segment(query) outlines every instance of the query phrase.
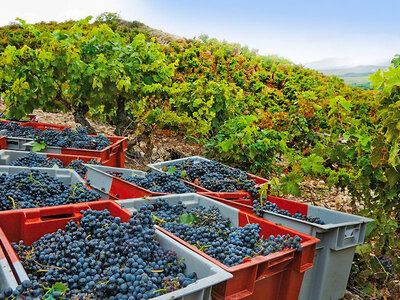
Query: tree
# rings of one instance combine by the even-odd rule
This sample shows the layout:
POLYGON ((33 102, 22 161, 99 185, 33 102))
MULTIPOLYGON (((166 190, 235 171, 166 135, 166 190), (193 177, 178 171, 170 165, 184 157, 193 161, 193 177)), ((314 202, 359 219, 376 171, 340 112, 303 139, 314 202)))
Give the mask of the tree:
POLYGON ((132 107, 146 107, 149 103, 162 94, 171 82, 171 78, 174 72, 174 64, 168 64, 164 54, 160 51, 160 46, 153 41, 148 41, 142 33, 134 37, 131 43, 127 43, 125 39, 115 32, 107 25, 89 26, 90 17, 76 23, 70 30, 49 32, 45 31, 39 31, 33 26, 21 23, 26 27, 40 40, 41 45, 37 50, 24 46, 18 49, 13 46, 8 46, 0 56, 0 86, 8 109, 7 113, 10 117, 19 118, 37 108, 47 111, 72 111, 76 122, 88 127, 91 133, 95 133, 86 118, 86 114, 91 110, 101 109, 104 113, 114 116, 117 126, 116 133, 121 135, 129 124, 126 110, 132 107))

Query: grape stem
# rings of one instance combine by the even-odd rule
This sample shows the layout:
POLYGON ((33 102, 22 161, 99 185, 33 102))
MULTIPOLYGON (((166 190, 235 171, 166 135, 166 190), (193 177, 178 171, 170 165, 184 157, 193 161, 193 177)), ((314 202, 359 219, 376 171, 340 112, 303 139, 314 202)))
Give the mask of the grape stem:
POLYGON ((12 198, 14 197, 8 196, 11 200, 13 204, 12 209, 15 209, 16 207, 15 200, 12 198))
POLYGON ((162 293, 167 293, 167 290, 165 289, 161 289, 153 291, 153 294, 155 294, 159 292, 162 293))
POLYGON ((40 266, 46 268, 54 268, 58 269, 67 270, 66 268, 54 266, 45 265, 41 264, 32 258, 33 261, 40 266))

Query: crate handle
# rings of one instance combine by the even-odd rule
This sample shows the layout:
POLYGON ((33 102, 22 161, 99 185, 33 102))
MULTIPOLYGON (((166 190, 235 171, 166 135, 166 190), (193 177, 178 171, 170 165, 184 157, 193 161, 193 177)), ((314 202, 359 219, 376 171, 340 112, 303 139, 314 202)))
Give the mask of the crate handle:
POLYGON ((58 214, 46 216, 41 216, 41 219, 42 221, 46 221, 56 219, 70 218, 74 216, 74 214, 70 213, 71 214, 66 213, 68 214, 58 214))
POLYGON ((353 238, 355 234, 355 230, 357 229, 354 228, 347 228, 345 229, 344 238, 353 238))
POLYGON ((120 143, 116 143, 116 144, 112 146, 111 151, 111 153, 115 153, 119 151, 120 145, 120 143))
POLYGON ((282 258, 283 257, 280 257, 276 259, 274 259, 268 262, 268 267, 271 267, 282 263, 288 261, 292 260, 294 257, 294 250, 293 252, 289 254, 291 255, 286 255, 286 256, 282 258))
POLYGON ((49 207, 33 209, 26 213, 26 219, 25 223, 27 224, 47 222, 50 222, 63 219, 82 217, 80 211, 89 209, 91 207, 88 205, 83 203, 81 204, 74 204, 69 207, 61 206, 58 208, 54 207, 49 207))
POLYGON ((358 224, 354 225, 348 225, 338 229, 336 241, 333 245, 333 250, 340 250, 344 249, 358 245, 361 234, 362 236, 361 229, 361 224, 358 224))

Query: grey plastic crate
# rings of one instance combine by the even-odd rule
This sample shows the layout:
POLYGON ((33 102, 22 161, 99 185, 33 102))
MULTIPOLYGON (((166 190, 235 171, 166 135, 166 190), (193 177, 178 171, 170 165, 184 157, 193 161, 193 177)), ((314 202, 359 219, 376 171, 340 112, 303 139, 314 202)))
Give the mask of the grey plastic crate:
POLYGON ((84 180, 73 170, 72 169, 52 168, 33 168, 17 166, 0 166, 0 174, 14 174, 24 170, 34 169, 38 170, 42 173, 45 173, 52 177, 54 177, 58 179, 64 183, 66 185, 72 185, 76 183, 80 183, 85 184, 84 180))
MULTIPOLYGON (((72 185, 78 183, 86 184, 84 180, 72 169, 54 168, 33 168, 17 166, 0 166, 0 174, 14 174, 24 170, 34 169, 38 170, 42 173, 45 173, 52 177, 54 177, 60 180, 66 185, 72 185)), ((101 199, 109 199, 109 194, 96 190, 100 195, 101 199)))
POLYGON ((0 248, 0 292, 3 292, 6 288, 10 288, 15 289, 18 285, 16 278, 15 278, 11 267, 1 247, 0 248))
POLYGON ((210 161, 209 159, 199 156, 193 156, 189 157, 178 159, 162 162, 150 164, 146 165, 150 168, 156 171, 163 172, 162 169, 163 167, 175 165, 182 163, 188 160, 192 160, 196 163, 204 161, 210 161))
POLYGON ((366 230, 367 223, 372 222, 372 219, 340 212, 316 206, 308 205, 308 215, 315 217, 320 217, 325 223, 324 225, 308 222, 269 211, 264 211, 263 217, 268 220, 307 234, 322 240, 317 245, 314 260, 314 267, 306 272, 304 277, 300 294, 299 300, 335 300, 340 299, 344 296, 351 268, 356 246, 363 244, 366 230))
POLYGON ((121 174, 124 177, 135 175, 141 177, 145 176, 146 172, 141 171, 137 170, 113 167, 104 166, 88 164, 84 164, 87 168, 86 180, 89 185, 97 190, 102 191, 106 193, 110 191, 114 177, 114 176, 106 172, 112 172, 121 174))
POLYGON ((156 204, 157 199, 165 199, 169 204, 176 205, 181 200, 187 208, 194 208, 199 206, 208 207, 217 207, 220 211, 221 215, 225 218, 229 218, 234 226, 239 226, 238 214, 239 210, 204 196, 198 194, 192 193, 185 194, 179 194, 162 196, 147 198, 143 198, 127 199, 115 201, 125 208, 131 211, 137 210, 145 204, 156 204))
MULTIPOLYGON (((62 154, 62 148, 60 147, 46 145, 46 148, 40 151, 46 153, 62 154)), ((32 151, 33 147, 35 143, 35 141, 31 140, 24 144, 26 151, 32 151)))
MULTIPOLYGON (((30 153, 26 151, 8 150, 0 150, 0 165, 9 165, 14 161, 21 157, 25 156, 29 154, 30 153)), ((38 155, 47 158, 46 154, 44 153, 35 153, 38 155)))
POLYGON ((6 138, 7 145, 7 149, 12 150, 17 150, 26 151, 28 146, 27 143, 32 143, 33 139, 31 138, 21 137, 17 137, 7 136, 7 129, 3 129, 1 130, 0 131, 0 136, 5 136, 6 138))
MULTIPOLYGON (((176 291, 151 299, 160 300, 180 299, 183 300, 210 300, 212 299, 211 295, 212 287, 233 277, 232 275, 186 247, 160 231, 156 230, 155 232, 157 241, 158 241, 163 249, 175 251, 179 260, 183 258, 187 267, 185 271, 186 274, 194 272, 197 274, 198 278, 196 282, 176 291)), ((1 288, 9 287, 14 288, 16 287, 16 279, 8 273, 7 279, 3 280, 0 273, 0 280, 1 288)), ((19 270, 15 273, 19 276, 18 280, 22 281, 28 278, 27 274, 19 262, 19 270)))
POLYGON ((12 150, 14 150, 27 151, 29 143, 31 143, 32 139, 28 138, 16 137, 6 137, 7 147, 7 149, 12 150))
POLYGON ((232 275, 189 249, 183 245, 169 237, 160 231, 156 230, 157 239, 162 247, 166 249, 175 251, 179 259, 184 257, 187 268, 186 273, 196 272, 198 279, 196 282, 182 289, 154 298, 158 300, 176 299, 189 300, 201 300, 212 299, 211 295, 212 287, 233 277, 232 275))

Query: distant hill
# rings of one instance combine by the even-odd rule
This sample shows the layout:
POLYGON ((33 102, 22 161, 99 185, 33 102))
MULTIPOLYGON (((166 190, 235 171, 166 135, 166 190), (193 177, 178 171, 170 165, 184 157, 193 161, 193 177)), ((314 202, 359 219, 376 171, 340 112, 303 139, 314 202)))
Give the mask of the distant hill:
POLYGON ((387 63, 379 65, 362 65, 350 67, 336 67, 332 66, 328 68, 321 68, 321 66, 328 66, 328 61, 331 62, 333 61, 327 58, 327 61, 317 62, 306 64, 304 66, 311 68, 312 65, 317 66, 318 64, 319 68, 314 68, 326 75, 335 75, 344 80, 348 84, 352 86, 356 86, 361 88, 368 89, 370 88, 370 83, 368 79, 369 75, 374 74, 377 70, 387 68, 390 64, 389 60, 387 63))
POLYGON ((363 76, 361 75, 367 76, 374 73, 379 69, 385 68, 389 66, 389 64, 387 65, 361 65, 352 67, 342 68, 319 69, 317 69, 317 70, 327 75, 336 75, 340 77, 343 76, 348 76, 348 74, 358 74, 358 76, 363 76))

